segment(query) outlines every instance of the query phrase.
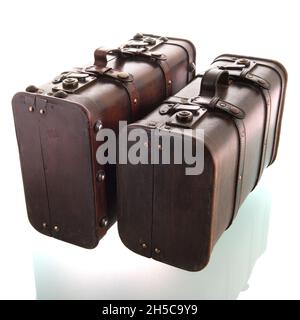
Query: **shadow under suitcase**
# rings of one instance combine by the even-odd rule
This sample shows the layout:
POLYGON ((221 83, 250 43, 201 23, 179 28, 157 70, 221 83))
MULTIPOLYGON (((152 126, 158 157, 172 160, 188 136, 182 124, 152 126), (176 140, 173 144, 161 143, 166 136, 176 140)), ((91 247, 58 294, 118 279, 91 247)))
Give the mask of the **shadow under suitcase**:
POLYGON ((49 242, 49 249, 43 244, 37 243, 33 257, 36 286, 36 299, 236 299, 243 290, 247 289, 250 276, 257 260, 266 250, 271 198, 264 178, 256 189, 250 194, 240 209, 236 219, 233 224, 222 236, 215 247, 208 265, 205 269, 199 272, 188 272, 163 264, 151 259, 146 259, 138 255, 127 255, 128 251, 122 244, 115 226, 107 239, 111 245, 98 247, 96 250, 88 251, 77 247, 63 246, 59 243, 49 242))

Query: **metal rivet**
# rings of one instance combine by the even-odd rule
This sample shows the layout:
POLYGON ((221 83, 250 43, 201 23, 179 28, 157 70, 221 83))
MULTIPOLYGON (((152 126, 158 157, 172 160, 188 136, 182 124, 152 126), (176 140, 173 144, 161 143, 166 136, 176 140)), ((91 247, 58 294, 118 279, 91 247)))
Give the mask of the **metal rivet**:
POLYGON ((105 218, 101 219, 100 223, 100 227, 104 228, 108 226, 108 220, 105 216, 105 218))
POLYGON ((155 250, 154 250, 156 254, 160 254, 161 251, 159 250, 161 249, 155 248, 155 250))
POLYGON ((136 98, 133 100, 134 104, 138 103, 137 102, 137 98, 136 98))
POLYGON ((226 104, 224 103, 220 103, 220 106, 225 107, 226 107, 226 104))
POLYGON ((148 142, 144 142, 144 144, 143 144, 145 148, 148 148, 148 142))
POLYGON ((59 228, 56 224, 53 228, 54 231, 57 232, 59 231, 59 228))
POLYGON ((95 132, 96 132, 100 131, 103 127, 102 121, 99 120, 95 123, 94 128, 95 132))
POLYGON ((33 85, 31 85, 26 88, 26 92, 34 93, 38 92, 39 89, 35 86, 33 85))
POLYGON ((170 106, 164 105, 160 108, 159 113, 165 115, 163 114, 167 114, 170 110, 170 106))
POLYGON ((242 179, 242 175, 239 175, 239 180, 241 180, 242 179))
POLYGON ((250 61, 249 60, 245 58, 240 58, 242 59, 239 59, 235 62, 238 64, 244 64, 247 68, 250 64, 250 61))
POLYGON ((147 248, 147 244, 146 243, 142 243, 141 245, 143 249, 146 249, 147 248))
POLYGON ((158 39, 161 40, 165 42, 168 41, 168 38, 163 36, 158 39))
POLYGON ((53 94, 54 97, 61 98, 66 98, 68 95, 65 91, 61 90, 58 91, 53 94))
POLYGON ((105 172, 103 171, 99 171, 97 175, 97 179, 100 183, 101 182, 105 180, 105 172))
POLYGON ((138 33, 134 35, 133 39, 135 40, 139 40, 143 38, 143 34, 142 33, 138 33))
POLYGON ((39 112, 40 114, 44 114, 45 112, 45 110, 44 109, 40 109, 39 112))
POLYGON ((43 222, 42 225, 43 228, 47 228, 47 223, 45 222, 43 222))
POLYGON ((172 80, 169 80, 168 83, 170 86, 172 84, 172 80))
POLYGON ((119 77, 117 78, 125 79, 129 78, 129 74, 126 72, 119 72, 117 76, 119 77))
POLYGON ((34 112, 34 107, 30 106, 28 108, 29 112, 34 112))
POLYGON ((253 75, 252 74, 248 74, 247 77, 249 78, 253 78, 253 75))

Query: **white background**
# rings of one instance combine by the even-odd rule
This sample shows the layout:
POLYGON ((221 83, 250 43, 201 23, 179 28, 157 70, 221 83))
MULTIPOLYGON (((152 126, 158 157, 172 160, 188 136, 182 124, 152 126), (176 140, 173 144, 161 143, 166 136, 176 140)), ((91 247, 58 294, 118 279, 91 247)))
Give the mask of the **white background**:
MULTIPOLYGON (((214 58, 223 53, 243 54, 275 59, 284 64, 289 74, 289 80, 279 153, 275 164, 266 170, 263 181, 265 187, 272 196, 272 206, 266 251, 257 261, 249 280, 249 289, 238 296, 243 299, 272 299, 299 298, 300 270, 299 248, 300 237, 299 186, 299 125, 300 111, 299 62, 300 58, 299 35, 300 30, 298 1, 199 1, 88 1, 18 1, 1 1, 0 8, 0 137, 1 147, 0 170, 0 298, 35 299, 36 293, 33 266, 33 260, 48 253, 45 269, 50 269, 51 253, 62 252, 60 260, 68 259, 68 254, 80 264, 70 267, 65 260, 65 270, 76 277, 76 268, 84 269, 91 256, 105 254, 111 257, 111 265, 106 263, 106 277, 111 278, 122 269, 123 263, 129 271, 132 262, 140 266, 138 273, 143 274, 142 267, 154 266, 154 271, 164 267, 160 264, 138 257, 123 247, 114 228, 103 244, 89 253, 38 234, 27 221, 21 176, 11 108, 11 99, 14 93, 23 90, 27 85, 44 83, 66 69, 92 62, 94 49, 99 46, 116 47, 137 32, 143 32, 187 38, 194 42, 198 51, 197 71, 205 70, 214 58), (83 258, 76 260, 74 256, 83 258)), ((47 272, 43 278, 47 283, 47 272)), ((114 284, 116 293, 119 285, 114 284)))

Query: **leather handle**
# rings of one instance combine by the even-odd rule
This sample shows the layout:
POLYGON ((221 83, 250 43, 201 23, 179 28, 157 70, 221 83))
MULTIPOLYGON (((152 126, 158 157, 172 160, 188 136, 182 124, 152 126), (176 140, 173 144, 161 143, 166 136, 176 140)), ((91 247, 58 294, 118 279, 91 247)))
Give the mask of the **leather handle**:
POLYGON ((207 97, 212 97, 216 96, 216 93, 218 85, 228 85, 229 83, 229 72, 226 70, 221 70, 218 68, 211 68, 206 71, 203 76, 200 89, 200 96, 207 97))
POLYGON ((95 57, 94 65, 101 68, 106 67, 107 63, 107 57, 109 51, 111 51, 102 47, 98 48, 97 48, 94 53, 94 59, 95 57))

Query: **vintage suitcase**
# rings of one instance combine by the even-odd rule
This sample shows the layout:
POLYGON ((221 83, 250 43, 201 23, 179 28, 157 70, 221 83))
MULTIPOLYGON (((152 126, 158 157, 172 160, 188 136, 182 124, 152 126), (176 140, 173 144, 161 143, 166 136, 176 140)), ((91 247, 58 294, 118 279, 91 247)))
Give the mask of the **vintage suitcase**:
POLYGON ((60 74, 51 82, 39 87, 29 86, 26 91, 15 94, 12 102, 29 220, 35 229, 46 235, 87 248, 94 248, 116 219, 115 200, 116 189, 115 166, 101 165, 96 162, 96 151, 101 142, 95 140, 97 132, 103 128, 118 129, 118 120, 132 121, 144 116, 160 104, 167 97, 176 93, 195 77, 195 48, 191 42, 183 39, 161 37, 147 34, 137 34, 124 45, 115 50, 96 49, 95 54, 95 64, 83 68, 79 68, 60 74))
MULTIPOLYGON (((278 146, 287 78, 287 74, 283 66, 276 61, 242 56, 222 55, 215 60, 209 70, 202 76, 198 76, 175 96, 171 97, 158 108, 142 120, 128 126, 128 135, 137 128, 146 130, 148 140, 142 144, 148 149, 145 162, 136 164, 120 164, 117 169, 118 189, 118 230, 123 243, 134 252, 189 271, 198 271, 206 266, 214 245, 223 232, 230 226, 241 204, 257 183, 264 169, 275 160, 278 146), (155 140, 151 135, 154 129, 162 136, 170 136, 170 154, 174 155, 176 137, 191 135, 188 129, 192 129, 192 150, 196 151, 197 144, 202 145, 203 171, 199 175, 186 174, 186 167, 190 162, 162 164, 164 147, 162 138, 155 140), (153 151, 159 149, 159 157, 156 164, 150 161, 153 151)), ((128 151, 135 145, 135 141, 128 141, 128 151)))

